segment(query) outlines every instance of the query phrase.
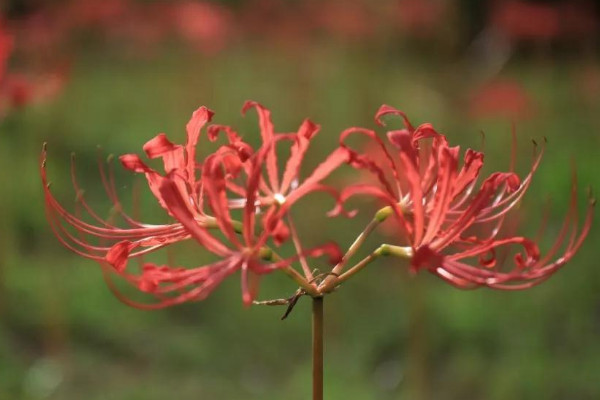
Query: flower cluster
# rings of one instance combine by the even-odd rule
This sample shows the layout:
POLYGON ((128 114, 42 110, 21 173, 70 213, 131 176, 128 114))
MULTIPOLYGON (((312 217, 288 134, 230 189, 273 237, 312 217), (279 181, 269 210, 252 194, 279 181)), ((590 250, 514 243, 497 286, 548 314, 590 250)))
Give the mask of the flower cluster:
POLYGON ((78 254, 98 261, 142 291, 152 294, 158 300, 151 304, 141 304, 128 299, 111 286, 121 299, 138 307, 155 308, 204 299, 224 278, 240 270, 243 302, 249 305, 256 297, 258 276, 275 271, 285 271, 300 287, 300 293, 317 297, 326 294, 380 256, 397 256, 408 260, 412 271, 426 270, 461 288, 485 286, 501 289, 522 289, 540 283, 571 259, 581 245, 591 226, 594 201, 590 202, 583 226, 578 225, 576 184, 574 180, 569 211, 554 245, 543 256, 534 240, 522 236, 506 235, 502 227, 507 215, 519 202, 529 187, 544 151, 535 154, 529 173, 521 178, 514 171, 514 150, 509 171, 492 173, 478 184, 484 160, 484 153, 468 149, 460 163, 460 149, 449 145, 448 140, 428 123, 414 128, 404 113, 389 106, 382 106, 375 116, 376 123, 383 126, 382 118, 389 114, 403 117, 404 128, 387 132, 387 145, 373 130, 354 127, 341 132, 339 147, 333 151, 305 178, 301 178, 301 166, 310 144, 321 127, 306 119, 294 134, 275 132, 269 110, 255 102, 246 102, 242 110, 256 109, 262 140, 256 150, 230 126, 209 124, 214 114, 204 106, 196 110, 187 125, 187 142, 183 145, 174 144, 161 132, 142 147, 148 159, 161 159, 164 169, 163 174, 152 168, 137 154, 127 154, 120 157, 121 164, 128 170, 144 175, 159 204, 175 222, 161 225, 141 223, 124 212, 116 191, 111 171, 100 170, 104 187, 117 213, 127 225, 119 227, 112 218, 102 218, 85 200, 72 167, 72 181, 77 194, 78 209, 88 214, 89 219, 66 210, 51 193, 46 172, 46 148, 42 151, 41 170, 48 220, 61 243, 78 254), (383 205, 343 256, 334 242, 309 249, 303 248, 289 212, 301 198, 315 191, 322 191, 335 197, 336 207, 329 215, 341 213, 346 202, 356 195, 366 195, 383 205), (138 270, 129 261, 189 238, 219 258, 216 262, 193 268, 187 268, 143 262, 138 270), (383 244, 364 259, 346 269, 358 249, 385 219, 394 225, 392 243, 383 244), (345 165, 365 170, 373 179, 336 190, 322 182, 335 170, 345 165), (306 258, 328 255, 334 266, 331 272, 315 276, 306 258), (197 154, 202 132, 211 143, 224 134, 225 143, 199 161, 197 154), (355 150, 346 143, 350 135, 363 135, 374 144, 376 151, 355 150), (290 258, 279 258, 274 249, 286 242, 294 243, 296 255, 290 258), (500 262, 497 252, 518 247, 512 263, 500 262), (280 163, 278 148, 289 143, 289 159, 280 163), (301 267, 300 273, 293 266, 297 261, 301 267))

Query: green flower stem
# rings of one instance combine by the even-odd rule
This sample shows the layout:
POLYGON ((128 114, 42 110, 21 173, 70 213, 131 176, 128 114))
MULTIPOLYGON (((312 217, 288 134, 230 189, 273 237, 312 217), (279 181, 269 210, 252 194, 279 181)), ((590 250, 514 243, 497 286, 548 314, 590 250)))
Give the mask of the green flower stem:
POLYGON ((398 258, 409 259, 412 257, 413 252, 411 247, 406 247, 383 244, 382 245, 366 257, 360 261, 341 275, 337 277, 333 277, 331 286, 322 285, 319 289, 322 293, 330 291, 343 282, 350 278, 369 264, 381 256, 393 256, 398 258))
POLYGON ((331 275, 324 279, 324 280, 319 286, 319 293, 326 293, 330 291, 335 287, 336 275, 339 275, 349 259, 351 258, 362 245, 367 238, 379 224, 381 222, 374 218, 358 236, 348 249, 338 264, 331 270, 331 275))
MULTIPOLYGON (((203 225, 205 228, 212 229, 220 229, 220 227, 217 222, 216 218, 208 216, 207 216, 205 221, 203 225)), ((243 224, 239 221, 235 220, 231 220, 231 222, 233 229, 235 233, 242 234, 243 230, 243 224)))
POLYGON ((386 220, 393 212, 393 210, 391 206, 386 206, 377 211, 375 215, 374 219, 378 221, 378 222, 382 222, 386 220))
MULTIPOLYGON (((315 285, 308 282, 301 274, 288 265, 281 268, 280 270, 287 274, 291 278, 301 287, 304 289, 307 294, 313 297, 317 297, 321 296, 315 285)), ((260 254, 261 258, 267 261, 272 261, 276 262, 281 260, 281 257, 275 253, 272 249, 266 247, 260 250, 260 254)))
POLYGON ((380 256, 382 254, 377 252, 378 248, 376 251, 370 254, 364 258, 355 265, 334 280, 334 285, 337 286, 342 283, 361 270, 380 256))

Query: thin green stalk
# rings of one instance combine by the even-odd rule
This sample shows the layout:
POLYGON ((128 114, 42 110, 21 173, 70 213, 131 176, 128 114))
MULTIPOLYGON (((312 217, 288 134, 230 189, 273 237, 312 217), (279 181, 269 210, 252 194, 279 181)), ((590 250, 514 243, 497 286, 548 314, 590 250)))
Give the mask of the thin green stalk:
POLYGON ((345 272, 339 276, 333 276, 329 283, 324 281, 320 286, 318 290, 322 293, 326 293, 334 289, 338 285, 357 273, 380 256, 394 256, 400 258, 408 259, 412 257, 412 248, 408 247, 405 247, 383 244, 366 257, 345 272))
POLYGON ((359 262, 347 271, 338 277, 335 281, 335 285, 339 285, 361 270, 380 256, 380 254, 376 252, 373 252, 359 262))
MULTIPOLYGON (((307 281, 306 278, 289 265, 284 266, 280 269, 285 273, 291 278, 311 296, 315 297, 320 295, 315 285, 307 281)), ((281 260, 281 257, 275 253, 272 249, 266 247, 261 250, 261 258, 270 261, 277 261, 281 260)))
POLYGON ((323 282, 319 286, 319 293, 326 293, 333 289, 336 285, 336 276, 340 275, 341 272, 349 259, 355 254, 375 228, 379 225, 380 221, 375 218, 369 222, 369 223, 353 242, 338 264, 331 270, 331 275, 325 278, 323 282))

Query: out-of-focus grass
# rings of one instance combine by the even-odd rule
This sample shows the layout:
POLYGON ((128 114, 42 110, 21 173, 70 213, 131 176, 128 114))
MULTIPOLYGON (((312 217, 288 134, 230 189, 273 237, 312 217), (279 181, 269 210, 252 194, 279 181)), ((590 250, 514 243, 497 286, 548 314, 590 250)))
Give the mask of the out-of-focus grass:
MULTIPOLYGON (((96 146, 101 144, 107 153, 140 152, 143 143, 159 132, 167 132, 174 141, 184 141, 184 126, 194 108, 204 103, 217 112, 215 122, 234 125, 248 136, 259 137, 255 115, 239 116, 243 100, 255 99, 270 107, 278 130, 294 130, 307 115, 323 126, 308 162, 314 164, 335 146, 340 130, 353 125, 374 127, 372 117, 379 105, 385 102, 407 111, 415 122, 432 122, 455 143, 479 144, 479 130, 486 131, 486 161, 491 168, 508 168, 511 124, 501 120, 471 120, 463 109, 469 84, 459 72, 441 74, 437 64, 398 55, 366 58, 362 52, 327 48, 307 54, 281 54, 260 48, 234 50, 210 59, 191 56, 176 49, 143 62, 108 53, 83 55, 74 66, 72 79, 57 102, 25 110, 0 123, 1 240, 0 333, 0 399, 162 399, 166 397, 216 399, 306 399, 310 389, 310 302, 303 298, 289 319, 280 323, 281 308, 241 307, 238 279, 227 280, 206 302, 146 313, 120 304, 105 286, 98 265, 62 250, 45 222, 37 164, 42 141, 49 141, 49 169, 54 191, 65 201, 71 200, 68 160, 71 150, 78 154, 78 174, 91 202, 110 209, 102 196, 96 166, 96 146)), ((596 267, 595 246, 600 237, 595 227, 575 260, 542 286, 525 292, 459 291, 428 275, 409 276, 405 265, 388 259, 371 266, 326 300, 326 397, 366 399, 520 399, 599 398, 600 385, 595 375, 600 358, 600 273, 596 267)), ((572 83, 579 66, 566 63, 514 62, 505 73, 523 81, 540 107, 536 118, 518 124, 520 172, 526 171, 531 138, 548 138, 546 155, 522 209, 525 225, 530 215, 539 221, 543 199, 552 197, 553 211, 542 246, 549 247, 566 212, 570 180, 570 160, 574 157, 584 198, 584 184, 599 188, 598 163, 600 115, 581 101, 572 83)), ((356 221, 331 220, 312 211, 301 210, 301 232, 315 241, 333 238, 346 247, 369 216, 359 216, 356 221)), ((263 278, 262 298, 289 296, 295 289, 286 279, 275 274, 263 278)), ((182 247, 176 259, 202 261, 192 243, 182 247)), ((120 189, 127 203, 134 176, 118 173, 120 189)), ((158 222, 162 217, 150 212, 151 194, 144 192, 145 217, 158 222)), ((332 205, 325 199, 316 204, 325 212, 332 205)), ((524 225, 524 233, 535 234, 537 226, 524 225)))

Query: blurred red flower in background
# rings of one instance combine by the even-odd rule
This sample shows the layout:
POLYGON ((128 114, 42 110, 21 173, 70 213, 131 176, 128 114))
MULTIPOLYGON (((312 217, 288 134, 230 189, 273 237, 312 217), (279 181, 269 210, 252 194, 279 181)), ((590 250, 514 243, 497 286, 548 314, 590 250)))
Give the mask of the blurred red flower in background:
POLYGON ((122 19, 127 15, 131 13, 133 9, 133 2, 129 0, 105 0, 100 2, 92 0, 73 0, 63 9, 62 18, 68 21, 70 26, 80 28, 90 28, 103 29, 111 26, 122 19))
POLYGON ((396 9, 394 14, 396 18, 395 28, 404 33, 416 37, 428 37, 437 32, 448 11, 447 5, 443 2, 432 0, 398 0, 396 3, 396 9))
POLYGON ((264 43, 273 44, 281 48, 295 51, 300 47, 306 46, 312 38, 315 27, 315 22, 304 3, 290 2, 283 2, 275 0, 253 0, 244 2, 239 17, 239 23, 244 34, 249 39, 264 43))
POLYGON ((514 121, 530 118, 536 113, 536 108, 533 100, 531 96, 522 85, 513 80, 507 79, 496 79, 479 86, 470 96, 468 108, 471 117, 497 117, 514 121))
POLYGON ((590 64, 574 71, 573 82, 574 88, 577 94, 577 97, 582 100, 592 109, 596 107, 600 101, 600 66, 590 64))
POLYGON ((547 40, 557 36, 560 30, 560 15, 558 9, 552 5, 546 4, 534 4, 517 0, 512 1, 499 1, 492 11, 492 24, 511 39, 515 40, 522 39, 538 39, 547 40))
POLYGON ((6 113, 8 108, 23 105, 29 100, 31 89, 29 83, 21 77, 16 77, 8 72, 8 62, 12 52, 14 43, 13 36, 6 31, 2 21, 0 19, 0 118, 6 113))
POLYGON ((346 41, 358 41, 374 37, 375 27, 377 26, 376 19, 368 2, 356 1, 349 2, 342 0, 327 0, 329 1, 308 2, 309 13, 315 20, 317 25, 331 36, 337 37, 346 41))
POLYGON ((578 41, 591 41, 600 29, 600 24, 595 14, 594 4, 588 1, 571 2, 567 1, 548 4, 532 3, 519 0, 511 0, 507 1, 496 1, 491 11, 490 23, 512 41, 537 41, 546 42, 560 38, 570 40, 574 43, 578 41))
POLYGON ((214 3, 185 1, 174 4, 171 11, 173 24, 175 31, 187 42, 197 49, 207 53, 212 53, 223 49, 230 41, 234 33, 235 24, 233 20, 233 16, 227 8, 214 3))
POLYGON ((32 102, 42 101, 52 97, 59 91, 63 84, 66 74, 63 70, 51 73, 44 71, 43 73, 27 74, 22 71, 16 73, 9 70, 9 59, 13 51, 15 42, 14 36, 8 32, 2 19, 0 19, 0 117, 4 116, 11 108, 19 108, 32 102))
POLYGON ((600 32, 600 22, 598 18, 595 3, 588 1, 580 1, 576 2, 570 1, 566 1, 561 4, 559 9, 561 17, 561 23, 563 36, 570 39, 588 41, 594 44, 594 39, 600 32))
POLYGON ((8 33, 5 29, 3 22, 0 19, 0 81, 4 78, 7 68, 8 60, 12 51, 13 43, 13 38, 8 33))

